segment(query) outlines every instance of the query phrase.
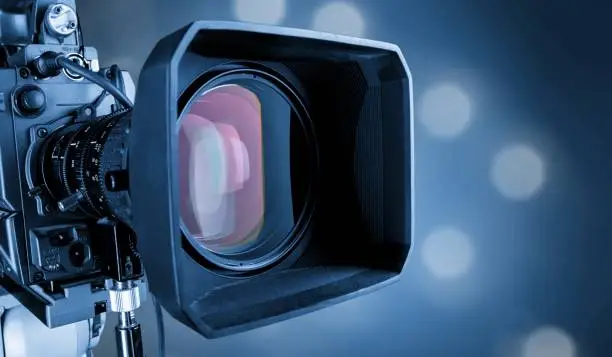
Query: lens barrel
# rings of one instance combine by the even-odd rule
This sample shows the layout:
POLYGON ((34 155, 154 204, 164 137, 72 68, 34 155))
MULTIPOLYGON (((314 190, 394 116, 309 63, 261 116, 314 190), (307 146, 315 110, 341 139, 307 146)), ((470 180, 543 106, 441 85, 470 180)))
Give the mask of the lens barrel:
POLYGON ((79 210, 92 218, 113 217, 129 222, 131 215, 131 205, 125 177, 127 177, 128 139, 131 114, 131 110, 121 110, 104 117, 82 123, 77 123, 65 126, 51 133, 41 148, 39 173, 46 189, 51 198, 57 202, 59 211, 74 211, 79 210))

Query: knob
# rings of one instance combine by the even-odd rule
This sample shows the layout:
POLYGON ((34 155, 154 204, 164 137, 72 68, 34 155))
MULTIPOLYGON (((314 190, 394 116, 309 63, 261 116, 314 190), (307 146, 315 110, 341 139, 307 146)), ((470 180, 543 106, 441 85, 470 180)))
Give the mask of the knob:
POLYGON ((46 95, 40 88, 36 87, 29 87, 24 89, 17 95, 17 104, 19 109, 21 113, 27 116, 36 115, 41 113, 45 109, 46 103, 46 95))
POLYGON ((83 199, 84 197, 83 192, 82 194, 79 190, 77 192, 63 199, 57 203, 58 207, 61 212, 65 212, 70 211, 77 207, 83 199))

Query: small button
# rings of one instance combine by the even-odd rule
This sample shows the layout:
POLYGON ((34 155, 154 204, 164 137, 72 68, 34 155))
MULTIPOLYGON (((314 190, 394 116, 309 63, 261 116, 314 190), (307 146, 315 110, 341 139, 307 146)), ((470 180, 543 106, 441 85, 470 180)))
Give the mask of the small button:
POLYGON ((46 103, 46 97, 44 92, 40 88, 33 87, 22 90, 18 95, 17 103, 19 110, 25 115, 36 115, 41 113, 45 109, 46 103))

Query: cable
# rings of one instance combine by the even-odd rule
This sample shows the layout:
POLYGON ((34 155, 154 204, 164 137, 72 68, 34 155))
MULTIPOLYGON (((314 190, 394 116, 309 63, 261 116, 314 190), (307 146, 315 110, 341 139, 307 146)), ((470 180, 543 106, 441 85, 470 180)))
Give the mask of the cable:
POLYGON ((77 21, 78 29, 77 27, 78 35, 78 39, 77 37, 78 44, 82 52, 83 50, 85 45, 84 44, 84 38, 82 29, 81 24, 80 18, 77 14, 77 21))
POLYGON ((165 330, 164 325, 163 312, 161 306, 155 297, 151 293, 151 297, 154 305, 156 318, 157 322, 158 336, 158 343, 159 357, 165 357, 165 330))
POLYGON ((58 55, 56 58, 56 63, 65 69, 71 72, 79 75, 102 87, 104 89, 110 94, 117 99, 118 102, 126 108, 133 108, 133 104, 129 98, 124 93, 105 78, 94 72, 77 64, 69 59, 62 55, 58 55))
MULTIPOLYGON (((123 77, 120 72, 120 68, 115 64, 113 64, 108 70, 110 71, 111 77, 112 78, 114 78, 116 82, 115 85, 118 88, 124 93, 125 93, 125 84, 123 78, 123 77)), ((119 101, 115 98, 115 100, 116 104, 120 105, 119 101)))
POLYGON ((110 81, 106 78, 78 64, 67 58, 64 54, 49 51, 42 54, 30 63, 30 66, 36 76, 40 78, 46 78, 58 75, 62 68, 80 76, 98 85, 104 89, 115 98, 125 109, 133 109, 133 104, 129 98, 118 88, 110 81))

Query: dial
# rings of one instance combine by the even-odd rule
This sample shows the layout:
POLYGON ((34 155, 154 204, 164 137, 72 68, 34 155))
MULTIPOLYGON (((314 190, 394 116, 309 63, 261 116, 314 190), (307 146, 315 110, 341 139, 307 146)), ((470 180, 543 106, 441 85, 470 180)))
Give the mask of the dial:
POLYGON ((46 26, 53 35, 60 37, 65 37, 70 35, 75 32, 78 26, 78 20, 76 12, 68 6, 63 4, 57 4, 50 7, 47 11, 45 20, 46 22, 46 26))

